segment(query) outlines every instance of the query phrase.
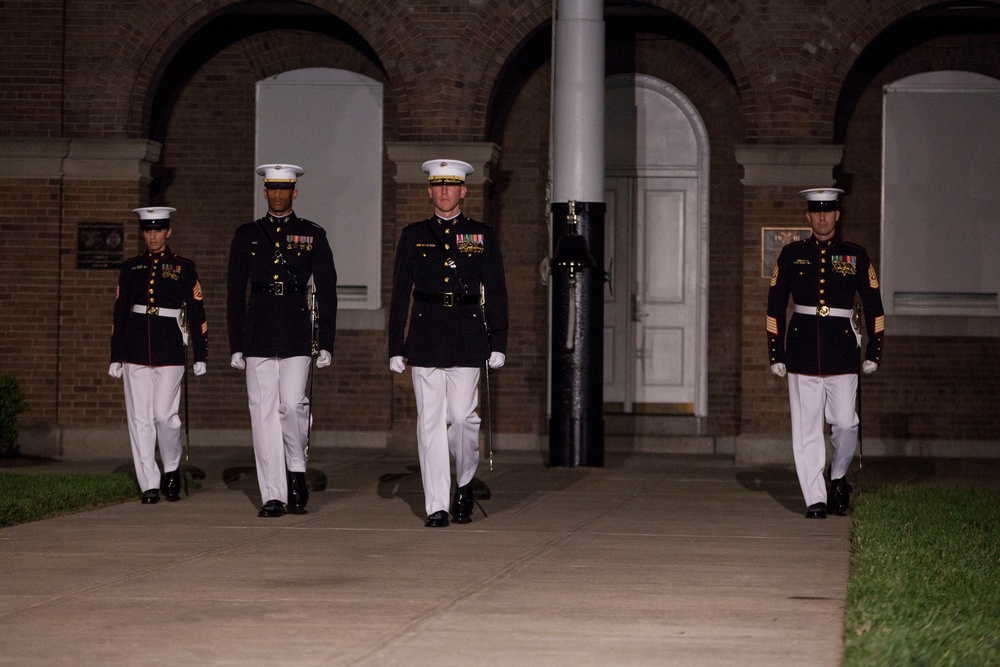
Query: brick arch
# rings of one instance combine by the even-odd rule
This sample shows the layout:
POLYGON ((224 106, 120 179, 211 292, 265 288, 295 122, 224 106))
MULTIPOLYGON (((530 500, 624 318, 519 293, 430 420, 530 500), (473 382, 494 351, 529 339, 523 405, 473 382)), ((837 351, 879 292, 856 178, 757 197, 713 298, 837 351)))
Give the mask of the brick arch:
MULTIPOLYGON (((757 102, 764 100, 769 105, 747 110, 748 133, 757 135, 761 142, 792 142, 804 140, 820 143, 839 141, 843 135, 843 124, 863 78, 864 63, 882 58, 887 54, 899 55, 907 47, 884 37, 922 11, 955 3, 930 0, 919 2, 900 1, 875 7, 872 3, 853 0, 848 3, 828 4, 817 12, 797 16, 792 11, 786 29, 773 37, 774 49, 761 59, 772 72, 754 81, 755 91, 758 87, 767 92, 752 96, 757 102), (873 57, 871 46, 876 45, 881 54, 873 57)), ((996 8, 1000 16, 1000 3, 987 2, 996 8)))
MULTIPOLYGON (((847 4, 829 5, 811 16, 809 21, 796 33, 789 50, 789 59, 792 64, 783 95, 786 106, 795 117, 802 119, 798 124, 798 134, 820 142, 834 142, 834 128, 838 105, 851 69, 862 51, 885 29, 920 8, 911 2, 901 2, 874 8, 872 3, 854 1, 847 4)), ((920 4, 926 6, 935 3, 925 2, 920 4)))
POLYGON ((778 101, 774 82, 781 79, 779 74, 785 66, 780 47, 759 12, 748 11, 743 0, 726 0, 722 2, 704 3, 693 0, 674 2, 667 0, 656 0, 653 4, 676 15, 705 37, 719 53, 731 72, 741 102, 748 141, 762 141, 769 133, 768 118, 778 101))
MULTIPOLYGON (((893 11, 863 20, 858 20, 856 33, 849 33, 858 55, 855 59, 835 63, 837 81, 841 83, 834 102, 835 109, 832 121, 834 142, 842 144, 856 107, 870 84, 890 67, 905 73, 912 74, 942 67, 941 63, 928 64, 925 58, 914 59, 915 46, 937 40, 958 40, 966 45, 966 49, 988 48, 988 42, 996 39, 1000 31, 1000 2, 984 2, 990 17, 940 26, 932 30, 915 26, 912 19, 921 11, 955 3, 928 2, 917 8, 901 3, 893 11)), ((955 67, 996 77, 992 58, 975 58, 970 54, 955 67)))
POLYGON ((686 21, 710 41, 731 68, 742 103, 748 141, 755 143, 790 143, 806 141, 832 141, 835 111, 847 76, 857 55, 890 25, 925 8, 949 3, 931 0, 915 3, 901 0, 873 8, 872 3, 854 0, 844 3, 829 3, 815 11, 789 3, 772 5, 768 14, 747 10, 744 0, 728 0, 710 4, 687 0, 680 2, 655 0, 645 4, 666 10, 686 21))
MULTIPOLYGON (((484 134, 490 134, 493 98, 505 74, 518 54, 541 31, 550 27, 552 18, 551 2, 542 2, 527 8, 524 3, 516 3, 518 11, 505 13, 503 4, 498 2, 490 9, 495 13, 484 16, 484 34, 475 36, 475 43, 496 45, 491 49, 480 49, 476 62, 483 66, 471 80, 491 82, 489 86, 479 85, 470 106, 475 112, 474 121, 484 134)), ((714 7, 706 9, 703 3, 692 3, 686 7, 662 1, 642 3, 645 7, 672 15, 701 35, 718 53, 722 59, 727 76, 732 76, 741 95, 754 92, 749 82, 753 79, 742 67, 738 34, 729 27, 732 17, 714 7), (737 67, 732 67, 735 60, 737 67)), ((754 34, 763 34, 764 30, 757 19, 746 30, 754 34)))
MULTIPOLYGON (((256 0, 206 0, 193 7, 185 7, 186 3, 176 1, 178 12, 172 12, 161 3, 139 3, 126 19, 118 23, 117 33, 109 38, 110 43, 126 45, 102 81, 98 79, 96 94, 83 95, 82 99, 93 100, 88 104, 108 110, 108 118, 90 118, 90 131, 134 137, 149 136, 150 109, 163 73, 184 44, 213 20, 227 13, 238 13, 257 4, 256 0)), ((320 10, 342 21, 357 33, 376 58, 391 87, 405 87, 404 82, 415 78, 410 60, 397 57, 410 41, 421 40, 420 31, 410 16, 401 13, 391 0, 370 0, 360 3, 343 0, 296 0, 296 4, 320 10)), ((397 98, 404 107, 399 110, 400 115, 408 114, 406 95, 397 98)))
POLYGON ((475 114, 475 126, 482 137, 486 137, 490 120, 492 100, 496 87, 510 63, 530 39, 552 21, 552 3, 547 1, 531 3, 514 3, 515 11, 508 11, 503 2, 493 2, 480 27, 480 31, 488 27, 487 34, 470 36, 483 46, 477 56, 477 81, 482 82, 473 89, 475 93, 470 105, 475 114))

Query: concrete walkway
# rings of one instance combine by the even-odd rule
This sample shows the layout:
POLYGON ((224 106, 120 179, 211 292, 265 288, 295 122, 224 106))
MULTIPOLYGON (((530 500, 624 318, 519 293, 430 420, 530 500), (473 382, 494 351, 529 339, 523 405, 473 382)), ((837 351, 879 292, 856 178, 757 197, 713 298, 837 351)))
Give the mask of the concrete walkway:
MULTIPOLYGON (((851 519, 806 520, 793 471, 739 469, 726 457, 610 454, 604 469, 546 468, 538 453, 498 453, 493 472, 481 465, 477 492, 488 517, 477 509, 473 524, 426 529, 417 461, 388 458, 380 451, 313 450, 308 477, 313 490, 307 515, 261 520, 251 448, 197 449, 182 471, 205 476, 201 489, 177 502, 145 506, 136 501, 94 511, 0 529, 0 665, 405 665, 409 666, 542 665, 767 665, 840 665, 851 519)), ((105 472, 132 467, 126 460, 38 465, 18 472, 105 472)))

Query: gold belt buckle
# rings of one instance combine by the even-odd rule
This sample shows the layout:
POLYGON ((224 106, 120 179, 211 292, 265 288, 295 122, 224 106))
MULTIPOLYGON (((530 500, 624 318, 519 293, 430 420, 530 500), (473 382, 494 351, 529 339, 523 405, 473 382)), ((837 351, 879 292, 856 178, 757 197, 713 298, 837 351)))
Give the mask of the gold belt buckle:
POLYGON ((159 314, 159 307, 155 306, 147 306, 146 310, 146 314, 149 315, 158 316, 159 314))
POLYGON ((821 317, 827 317, 830 313, 830 307, 824 305, 817 308, 817 314, 821 317))
POLYGON ((455 304, 454 293, 443 293, 443 305, 447 307, 453 307, 455 304))
POLYGON ((273 284, 274 286, 274 295, 283 296, 284 294, 284 282, 277 282, 273 284))

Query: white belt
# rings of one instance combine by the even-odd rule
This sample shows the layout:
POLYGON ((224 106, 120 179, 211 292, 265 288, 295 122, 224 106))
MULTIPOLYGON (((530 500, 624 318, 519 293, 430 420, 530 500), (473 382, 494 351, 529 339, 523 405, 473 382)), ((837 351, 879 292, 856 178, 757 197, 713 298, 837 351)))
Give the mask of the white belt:
POLYGON ((800 314, 818 316, 823 317, 830 316, 847 318, 851 318, 853 313, 852 309, 836 308, 830 308, 826 306, 808 306, 796 304, 794 309, 796 313, 800 314))
POLYGON ((132 306, 132 312, 139 314, 155 315, 166 317, 175 318, 179 317, 181 310, 177 309, 164 308, 153 306, 145 306, 137 304, 132 306))

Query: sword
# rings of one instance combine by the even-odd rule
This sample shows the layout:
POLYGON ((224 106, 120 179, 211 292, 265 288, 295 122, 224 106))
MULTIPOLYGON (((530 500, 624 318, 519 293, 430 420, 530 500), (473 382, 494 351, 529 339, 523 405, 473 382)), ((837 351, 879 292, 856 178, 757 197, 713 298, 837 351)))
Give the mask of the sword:
POLYGON ((493 457, 492 434, 492 408, 489 377, 490 371, 488 359, 484 365, 485 369, 486 402, 487 404, 487 449, 489 461, 489 470, 493 471, 493 457))
POLYGON ((311 322, 311 357, 309 368, 308 409, 307 434, 304 453, 307 466, 311 438, 312 416, 311 410, 312 410, 315 359, 318 355, 318 315, 315 289, 314 285, 309 285, 309 291, 308 300, 311 322))
POLYGON ((859 476, 863 467, 863 441, 862 432, 863 426, 861 393, 863 373, 859 365, 858 379, 856 393, 856 409, 859 421, 858 430, 858 462, 859 476))
POLYGON ((859 308, 855 308, 852 320, 852 325, 858 338, 859 352, 859 362, 857 374, 856 403, 856 411, 859 420, 858 431, 858 464, 859 478, 863 467, 863 443, 862 430, 863 426, 862 413, 861 388, 862 383, 864 356, 864 348, 861 347, 861 314, 859 308))
MULTIPOLYGON (((487 412, 487 449, 489 460, 490 471, 493 471, 492 423, 492 408, 489 378, 490 372, 488 356, 484 363, 486 392, 487 412)), ((480 309, 487 339, 489 341, 491 336, 491 332, 486 315, 485 306, 485 285, 480 282, 480 309)))
POLYGON ((180 316, 180 322, 182 334, 182 338, 185 348, 185 358, 183 378, 185 439, 184 450, 184 460, 186 464, 189 460, 190 443, 189 430, 189 413, 188 390, 187 355, 189 326, 187 319, 186 301, 181 303, 180 316))

